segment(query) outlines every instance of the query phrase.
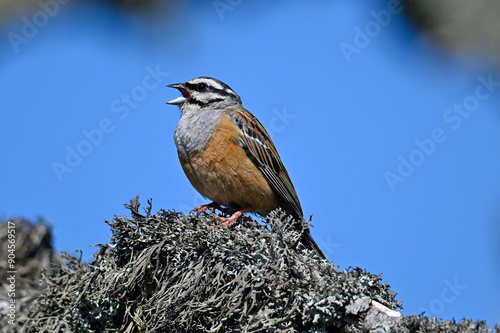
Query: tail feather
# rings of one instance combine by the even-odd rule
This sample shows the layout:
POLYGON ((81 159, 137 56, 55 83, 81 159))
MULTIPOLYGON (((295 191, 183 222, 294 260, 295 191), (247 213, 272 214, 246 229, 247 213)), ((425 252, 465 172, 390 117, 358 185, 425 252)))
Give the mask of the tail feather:
POLYGON ((301 238, 301 242, 307 247, 313 250, 323 259, 327 259, 326 257, 318 245, 313 238, 309 230, 307 229, 303 231, 301 238))

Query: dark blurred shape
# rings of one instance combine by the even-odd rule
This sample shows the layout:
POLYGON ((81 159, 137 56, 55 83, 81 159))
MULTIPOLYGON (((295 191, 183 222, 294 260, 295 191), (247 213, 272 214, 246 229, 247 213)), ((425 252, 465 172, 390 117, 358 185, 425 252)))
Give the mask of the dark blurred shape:
POLYGON ((157 1, 155 0, 146 1, 140 0, 102 0, 105 2, 113 3, 118 5, 132 9, 143 10, 149 10, 156 7, 156 5, 157 1))
POLYGON ((3 275, 5 271, 8 271, 7 266, 7 260, 9 252, 7 244, 11 244, 15 245, 15 269, 20 280, 18 286, 21 286, 28 281, 34 281, 38 283, 41 277, 42 269, 49 269, 54 259, 54 252, 52 246, 52 235, 50 227, 43 219, 39 219, 36 224, 23 219, 12 219, 14 220, 5 221, 0 224, 0 244, 3 244, 0 248, 0 266, 2 269, 0 275, 2 275, 1 283, 5 282, 3 275), (15 234, 15 241, 11 243, 8 238, 7 225, 10 221, 10 225, 14 225, 15 234))
POLYGON ((14 18, 20 17, 24 13, 31 12, 37 5, 37 0, 0 0, 0 25, 14 18))
POLYGON ((447 49, 466 57, 484 60, 497 64, 500 60, 500 21, 498 17, 500 10, 500 2, 495 0, 472 1, 468 0, 402 0, 403 4, 408 17, 416 26, 427 34, 437 43, 447 49))
POLYGON ((0 332, 13 332, 13 326, 7 323, 10 314, 15 313, 15 322, 18 323, 23 320, 36 299, 44 287, 40 282, 43 272, 50 271, 52 265, 55 261, 60 260, 58 255, 54 254, 52 246, 52 235, 50 227, 43 219, 39 219, 36 224, 23 219, 12 219, 0 223, 0 332))
MULTIPOLYGON (((25 15, 29 15, 46 7, 50 7, 54 5, 58 7, 67 3, 71 3, 84 2, 81 0, 0 0, 0 24, 3 24, 11 20, 14 20, 25 15)), ((148 12, 153 13, 155 8, 159 5, 157 0, 142 1, 140 0, 95 0, 90 2, 116 5, 125 9, 143 12, 148 12)), ((90 1, 84 1, 88 3, 90 1)))

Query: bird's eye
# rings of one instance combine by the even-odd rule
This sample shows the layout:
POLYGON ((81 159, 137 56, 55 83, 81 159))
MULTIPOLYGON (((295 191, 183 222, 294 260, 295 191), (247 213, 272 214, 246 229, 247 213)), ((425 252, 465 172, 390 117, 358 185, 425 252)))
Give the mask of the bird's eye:
POLYGON ((198 83, 197 86, 197 90, 201 92, 201 91, 205 91, 208 87, 208 85, 207 84, 202 82, 203 83, 198 83))

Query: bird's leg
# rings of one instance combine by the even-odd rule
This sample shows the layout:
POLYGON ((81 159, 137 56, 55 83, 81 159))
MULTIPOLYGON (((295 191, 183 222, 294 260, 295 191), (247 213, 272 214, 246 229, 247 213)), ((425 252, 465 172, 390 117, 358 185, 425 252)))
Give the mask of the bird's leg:
POLYGON ((196 212, 196 213, 197 218, 199 215, 203 213, 207 210, 210 209, 210 210, 212 214, 214 213, 216 209, 221 209, 221 207, 218 203, 214 202, 207 204, 198 206, 192 209, 190 212, 196 212))
POLYGON ((246 217, 242 217, 243 214, 252 208, 250 205, 234 213, 228 218, 217 216, 215 216, 216 219, 222 221, 224 226, 232 227, 238 221, 248 220, 251 218, 246 217))

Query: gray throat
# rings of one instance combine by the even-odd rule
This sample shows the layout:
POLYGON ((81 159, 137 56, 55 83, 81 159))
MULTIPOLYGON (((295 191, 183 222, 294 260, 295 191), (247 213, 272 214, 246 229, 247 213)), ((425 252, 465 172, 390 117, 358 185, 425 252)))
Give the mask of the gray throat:
POLYGON ((174 138, 178 151, 187 156, 194 152, 202 150, 210 139, 217 124, 223 112, 223 109, 219 109, 199 110, 183 113, 175 131, 174 138))

